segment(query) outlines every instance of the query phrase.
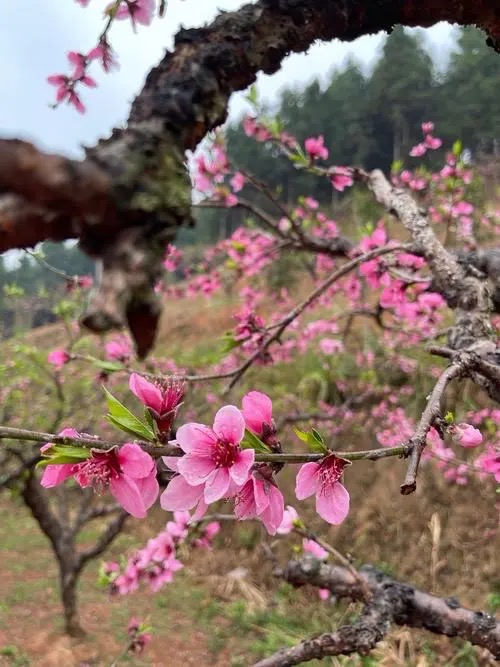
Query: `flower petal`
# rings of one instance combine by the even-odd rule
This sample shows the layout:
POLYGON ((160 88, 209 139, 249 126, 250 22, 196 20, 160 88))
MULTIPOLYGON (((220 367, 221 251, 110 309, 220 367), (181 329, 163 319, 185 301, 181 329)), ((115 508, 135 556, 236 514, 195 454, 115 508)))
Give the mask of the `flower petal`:
POLYGON ((179 472, 186 480, 190 484, 195 486, 196 485, 203 484, 211 473, 213 473, 216 468, 212 458, 200 456, 196 454, 188 454, 180 458, 177 466, 179 472))
POLYGON ((139 445, 132 443, 125 443, 120 449, 117 456, 121 468, 124 474, 132 478, 144 478, 150 475, 155 466, 155 462, 151 456, 142 450, 139 445))
POLYGON ((225 496, 230 484, 230 476, 227 468, 222 467, 217 469, 211 477, 206 482, 204 493, 204 499, 207 504, 209 504, 221 499, 225 496))
POLYGON ((255 456, 255 451, 252 449, 246 449, 237 454, 234 464, 230 467, 229 472, 232 479, 237 485, 243 485, 247 480, 249 476, 251 468, 254 462, 255 456))
POLYGON ((214 432, 208 427, 202 424, 194 423, 189 423, 181 426, 177 431, 176 436, 177 444, 187 453, 195 452, 201 454, 203 453, 208 454, 211 448, 216 443, 217 438, 214 432))
POLYGON ((181 475, 179 475, 171 479, 166 489, 161 495, 160 500, 160 504, 163 509, 171 511, 180 510, 189 510, 193 508, 203 496, 203 485, 193 486, 189 485, 181 475))
POLYGON ((242 400, 242 411, 247 427, 257 434, 262 434, 262 427, 263 423, 271 424, 272 420, 272 401, 267 395, 257 391, 251 391, 244 396, 242 400))
POLYGON ((159 484, 156 477, 156 470, 154 470, 152 474, 147 477, 135 480, 142 498, 146 510, 150 508, 155 502, 159 493, 159 484))
POLYGON ((239 444, 243 438, 245 429, 245 421, 241 411, 235 406, 229 405, 221 408, 215 415, 213 429, 217 437, 228 443, 239 444))
POLYGON ((254 495, 254 480, 252 478, 244 485, 236 497, 234 509, 235 515, 239 520, 254 518, 256 515, 256 511, 254 495))
POLYGON ((269 498, 269 505, 260 517, 266 528, 267 532, 271 535, 275 535, 283 520, 284 508, 284 499, 280 490, 275 486, 271 484, 268 492, 269 498))
POLYGON ((171 470, 176 471, 174 472, 179 472, 178 468, 178 464, 181 458, 182 457, 170 456, 163 456, 165 457, 161 457, 164 464, 171 470))
POLYGON ((128 513, 137 518, 144 518, 146 515, 146 509, 139 489, 135 481, 124 474, 110 480, 110 490, 112 494, 118 502, 128 513))
POLYGON ((162 399, 162 395, 160 389, 155 385, 150 382, 143 377, 136 373, 132 373, 129 382, 129 388, 144 405, 153 409, 158 413, 161 411, 162 399))
POLYGON ((318 473, 320 468, 319 464, 313 462, 302 465, 297 474, 296 481, 296 487, 295 492, 297 499, 302 500, 316 493, 318 482, 318 473))
POLYGON ((338 525, 344 521, 348 514, 350 501, 349 494, 344 486, 341 483, 337 482, 332 485, 324 485, 316 497, 316 510, 321 517, 330 524, 338 525))
POLYGON ((51 488, 64 482, 68 478, 72 476, 74 464, 50 464, 45 467, 40 483, 45 488, 51 488))

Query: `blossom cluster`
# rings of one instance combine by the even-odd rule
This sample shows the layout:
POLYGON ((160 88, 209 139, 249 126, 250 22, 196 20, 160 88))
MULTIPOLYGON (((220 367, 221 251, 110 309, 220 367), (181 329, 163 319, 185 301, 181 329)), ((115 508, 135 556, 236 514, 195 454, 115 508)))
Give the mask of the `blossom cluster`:
POLYGON ((149 539, 145 547, 136 551, 121 565, 112 561, 103 565, 101 575, 110 588, 110 592, 123 595, 136 591, 142 582, 148 585, 153 592, 157 592, 167 583, 171 583, 176 572, 184 567, 178 556, 181 545, 188 544, 194 548, 211 548, 212 541, 221 528, 217 520, 199 524, 195 522, 188 512, 174 512, 172 521, 168 521, 164 529, 154 537, 149 539))

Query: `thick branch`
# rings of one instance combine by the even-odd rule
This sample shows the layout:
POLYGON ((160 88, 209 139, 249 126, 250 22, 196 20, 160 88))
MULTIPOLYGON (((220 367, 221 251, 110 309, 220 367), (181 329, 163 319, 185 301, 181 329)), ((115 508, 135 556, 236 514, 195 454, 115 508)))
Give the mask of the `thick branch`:
MULTIPOLYGON (((310 641, 303 642, 298 646, 279 653, 258 663, 258 667, 282 667, 329 655, 336 655, 355 652, 363 653, 365 647, 360 637, 356 646, 356 638, 360 631, 358 625, 361 621, 370 637, 383 630, 382 635, 367 648, 371 650, 389 630, 391 623, 417 628, 423 628, 437 634, 465 639, 477 646, 487 648, 496 659, 500 658, 500 623, 491 615, 481 611, 474 611, 465 608, 454 598, 441 598, 419 590, 410 584, 399 582, 368 565, 360 569, 359 573, 374 597, 357 622, 349 627, 356 630, 351 643, 345 641, 347 629, 343 626, 335 633, 328 633, 310 641), (381 614, 382 604, 386 614, 381 614)), ((336 597, 362 601, 364 593, 359 581, 345 568, 327 565, 314 558, 305 557, 297 561, 290 561, 284 569, 275 574, 294 586, 312 585, 330 590, 336 597)))
POLYGON ((116 517, 111 520, 97 539, 95 544, 80 553, 77 558, 77 570, 81 571, 87 562, 95 558, 104 552, 107 548, 120 533, 128 517, 130 516, 125 510, 119 509, 116 517))
POLYGON ((161 274, 164 249, 181 225, 190 224, 190 186, 184 164, 185 149, 194 149, 206 133, 225 121, 230 95, 254 82, 259 71, 269 74, 276 72, 287 54, 306 51, 314 41, 338 39, 350 41, 362 35, 390 29, 397 23, 412 26, 429 26, 441 20, 480 26, 490 35, 493 46, 500 45, 500 20, 492 2, 485 0, 459 0, 453 3, 431 0, 385 0, 375 3, 370 0, 261 0, 232 12, 221 13, 211 25, 199 29, 181 30, 176 36, 174 53, 168 53, 150 73, 143 90, 134 101, 126 129, 115 129, 110 138, 87 150, 86 160, 80 164, 55 156, 45 156, 25 142, 10 141, 0 144, 0 193, 21 196, 25 205, 31 207, 31 233, 27 235, 23 223, 27 216, 0 216, 0 235, 5 249, 63 236, 61 222, 67 219, 67 239, 79 235, 83 248, 92 256, 102 258, 102 279, 91 299, 83 324, 94 331, 105 331, 128 324, 140 356, 145 356, 154 344, 160 308, 153 286, 161 274), (39 218, 32 217, 36 209, 41 209, 39 218), (115 234, 117 219, 121 227, 115 234), (135 226, 140 231, 126 231, 135 226))

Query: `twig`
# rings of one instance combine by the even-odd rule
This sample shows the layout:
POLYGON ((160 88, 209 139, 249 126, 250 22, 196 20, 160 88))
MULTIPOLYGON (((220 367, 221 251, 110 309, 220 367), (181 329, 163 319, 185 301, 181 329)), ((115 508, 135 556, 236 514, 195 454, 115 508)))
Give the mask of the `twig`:
MULTIPOLYGON (((56 444, 81 446, 86 448, 105 449, 123 446, 123 442, 110 441, 89 437, 71 437, 10 427, 0 426, 0 439, 12 439, 44 443, 48 442, 56 444)), ((410 448, 406 445, 353 452, 334 452, 337 456, 351 461, 360 460, 376 460, 395 456, 404 457, 409 454, 410 448)), ((301 454, 285 453, 268 453, 256 452, 255 460, 259 462, 297 464, 321 460, 326 455, 319 453, 305 453, 301 454)), ((163 456, 181 456, 185 453, 178 447, 174 445, 157 445, 142 441, 134 440, 145 452, 156 458, 163 456)))
POLYGON ((290 324, 300 316, 303 312, 323 294, 338 280, 347 274, 361 263, 378 256, 402 250, 407 250, 409 246, 401 244, 381 247, 354 258, 346 263, 332 274, 316 288, 278 323, 274 325, 275 329, 274 333, 268 338, 263 343, 247 360, 232 372, 232 378, 222 394, 226 395, 252 365, 270 346, 273 342, 278 341, 283 333, 290 324))
POLYGON ((414 433, 408 442, 411 449, 410 459, 405 479, 401 487, 401 494, 406 495, 413 493, 416 488, 416 479, 419 465, 422 453, 426 445, 426 440, 427 434, 435 419, 439 416, 441 408, 441 400, 448 384, 455 378, 462 376, 471 367, 471 363, 466 360, 462 360, 453 363, 442 373, 435 385, 428 399, 426 407, 421 417, 414 433))

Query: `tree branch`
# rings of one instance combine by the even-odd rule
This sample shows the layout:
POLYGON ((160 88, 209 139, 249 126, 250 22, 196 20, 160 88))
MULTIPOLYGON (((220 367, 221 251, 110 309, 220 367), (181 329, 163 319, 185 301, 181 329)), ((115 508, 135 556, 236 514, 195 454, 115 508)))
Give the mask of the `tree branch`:
POLYGON ((0 215, 0 237, 3 249, 26 246, 43 240, 79 237, 82 248, 92 256, 102 260, 102 275, 82 322, 90 330, 102 332, 128 324, 139 356, 145 357, 154 343, 161 308, 153 287, 161 274, 164 249, 182 225, 191 224, 190 184, 184 165, 184 150, 194 149, 207 132, 225 122, 230 94, 253 83, 259 70, 269 75, 277 71, 287 54, 306 51, 315 40, 353 40, 362 35, 390 29, 397 23, 410 26, 429 26, 441 20, 481 26, 490 36, 493 47, 500 46, 500 21, 493 3, 483 0, 459 0, 453 3, 431 0, 385 0, 376 4, 368 0, 261 0, 232 12, 223 12, 208 26, 178 32, 174 47, 149 74, 142 92, 134 99, 126 129, 115 129, 109 138, 86 150, 86 159, 80 163, 57 156, 47 156, 26 142, 4 140, 0 146, 0 193, 20 196, 26 209, 23 215, 0 215), (31 225, 29 234, 25 226, 28 208, 31 225))
MULTIPOLYGON (((417 589, 409 584, 398 581, 368 565, 357 571, 374 597, 364 609, 360 617, 354 624, 341 627, 334 633, 328 633, 311 640, 307 640, 290 649, 285 649, 257 663, 254 667, 283 667, 330 655, 348 654, 355 652, 362 654, 369 653, 387 633, 393 623, 416 628, 423 628, 437 634, 460 637, 476 645, 488 649, 496 659, 500 658, 500 623, 491 615, 481 611, 474 611, 464 608, 455 598, 440 598, 417 589)), ((364 592, 359 580, 345 568, 327 565, 315 558, 305 557, 296 561, 290 561, 284 569, 275 571, 275 575, 297 587, 309 584, 321 588, 325 588, 338 598, 363 599, 364 592)))

